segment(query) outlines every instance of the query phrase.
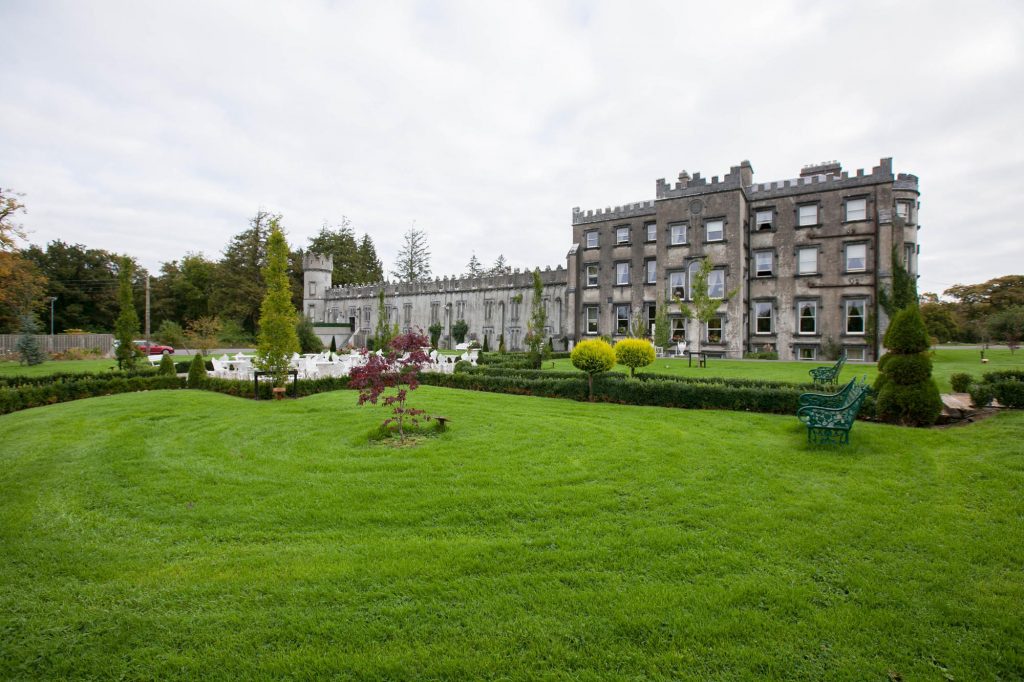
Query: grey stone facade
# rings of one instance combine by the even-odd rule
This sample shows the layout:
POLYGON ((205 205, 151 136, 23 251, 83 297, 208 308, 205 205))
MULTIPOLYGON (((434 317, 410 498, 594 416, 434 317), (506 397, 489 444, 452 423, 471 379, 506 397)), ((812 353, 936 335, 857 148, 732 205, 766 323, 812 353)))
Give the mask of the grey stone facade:
MULTIPOLYGON (((719 293, 733 292, 708 327, 683 317, 675 303, 667 304, 673 336, 711 352, 737 358, 750 351, 773 351, 782 359, 818 360, 826 346, 843 347, 852 360, 874 360, 888 320, 878 306, 878 290, 891 282, 890 258, 894 246, 913 274, 917 274, 918 178, 909 174, 894 175, 888 157, 868 172, 845 173, 837 161, 805 167, 798 178, 755 184, 751 164, 745 160, 721 178, 680 173, 677 183, 656 180, 655 199, 592 211, 572 210, 572 239, 566 266, 542 272, 550 325, 546 333, 560 348, 562 339, 575 341, 599 335, 624 338, 629 317, 640 315, 652 320, 657 301, 668 302, 674 294, 688 300, 695 271, 705 256, 715 265, 711 281, 719 293)), ((442 323, 446 337, 456 319, 466 319, 472 337, 496 346, 501 333, 510 349, 523 348, 533 283, 529 271, 494 277, 442 279, 420 283, 330 287, 331 260, 307 254, 305 314, 315 321, 322 339, 361 345, 375 328, 380 286, 384 287, 389 320, 403 329, 425 329, 434 321, 442 323)))

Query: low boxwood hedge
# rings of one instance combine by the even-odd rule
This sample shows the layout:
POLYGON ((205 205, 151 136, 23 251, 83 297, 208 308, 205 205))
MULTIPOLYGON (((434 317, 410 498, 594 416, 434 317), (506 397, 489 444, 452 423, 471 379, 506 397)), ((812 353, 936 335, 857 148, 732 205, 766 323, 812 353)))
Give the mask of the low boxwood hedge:
POLYGON ((149 390, 178 389, 184 386, 183 380, 175 376, 163 376, 149 373, 144 375, 88 377, 75 379, 64 377, 46 384, 35 383, 0 388, 0 415, 29 408, 86 398, 149 390))
POLYGON ((98 372, 71 373, 61 372, 47 375, 35 376, 9 375, 0 377, 0 388, 26 386, 43 386, 55 383, 77 382, 84 380, 107 380, 119 378, 126 378, 152 376, 157 374, 157 368, 145 367, 132 372, 113 370, 98 372))

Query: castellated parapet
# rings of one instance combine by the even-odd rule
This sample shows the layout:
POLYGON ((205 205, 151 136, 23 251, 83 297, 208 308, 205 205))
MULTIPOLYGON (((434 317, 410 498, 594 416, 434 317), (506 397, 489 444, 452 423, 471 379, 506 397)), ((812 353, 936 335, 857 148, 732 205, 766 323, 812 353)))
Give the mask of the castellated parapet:
POLYGON ((333 272, 333 256, 329 254, 325 255, 309 252, 305 252, 303 258, 303 268, 304 272, 313 271, 322 271, 333 272))

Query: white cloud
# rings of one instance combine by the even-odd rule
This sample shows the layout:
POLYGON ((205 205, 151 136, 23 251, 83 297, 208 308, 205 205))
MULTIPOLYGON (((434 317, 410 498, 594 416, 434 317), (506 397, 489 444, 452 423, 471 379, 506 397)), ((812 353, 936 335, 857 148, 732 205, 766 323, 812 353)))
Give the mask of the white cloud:
POLYGON ((720 176, 742 159, 751 159, 760 181, 793 177, 805 163, 838 157, 849 169, 874 166, 882 156, 894 156, 897 171, 917 173, 922 181, 922 288, 934 290, 1020 270, 1016 219, 1024 208, 1015 186, 1024 155, 1018 112, 1021 104, 1023 14, 1016 3, 681 3, 483 2, 265 3, 4 3, 5 69, 0 74, 0 183, 27 193, 27 224, 37 242, 58 238, 136 255, 150 268, 195 249, 215 256, 260 206, 283 213, 293 243, 304 243, 325 220, 336 223, 343 213, 372 235, 387 266, 392 262, 403 232, 412 222, 429 232, 436 274, 461 272, 473 251, 486 263, 502 252, 517 266, 558 265, 569 248, 571 207, 593 208, 652 198, 656 177, 673 178, 682 169, 720 176))

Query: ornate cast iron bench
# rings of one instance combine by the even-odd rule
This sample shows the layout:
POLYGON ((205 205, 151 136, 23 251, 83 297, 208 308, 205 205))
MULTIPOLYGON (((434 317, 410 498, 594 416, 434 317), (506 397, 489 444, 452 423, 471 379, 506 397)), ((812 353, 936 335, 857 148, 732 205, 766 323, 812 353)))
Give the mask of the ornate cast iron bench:
POLYGON ((808 370, 815 384, 837 384, 839 375, 846 360, 846 356, 844 352, 832 367, 819 367, 808 370))
MULTIPOLYGON (((854 388, 857 383, 857 378, 853 377, 843 388, 836 392, 828 393, 822 393, 810 392, 801 394, 798 400, 798 407, 811 406, 816 406, 832 408, 841 407, 845 402, 849 394, 854 388)), ((866 384, 866 374, 863 379, 866 384)))
MULTIPOLYGON (((836 396, 846 391, 845 399, 840 405, 833 407, 810 404, 800 406, 797 412, 798 419, 808 427, 808 442, 818 445, 848 444, 850 431, 863 401, 870 392, 866 380, 857 384, 854 380, 836 396)), ((803 394, 801 401, 806 396, 819 396, 823 394, 803 394)))

